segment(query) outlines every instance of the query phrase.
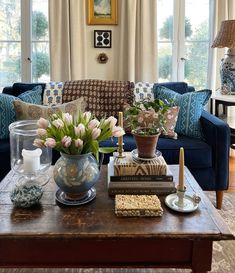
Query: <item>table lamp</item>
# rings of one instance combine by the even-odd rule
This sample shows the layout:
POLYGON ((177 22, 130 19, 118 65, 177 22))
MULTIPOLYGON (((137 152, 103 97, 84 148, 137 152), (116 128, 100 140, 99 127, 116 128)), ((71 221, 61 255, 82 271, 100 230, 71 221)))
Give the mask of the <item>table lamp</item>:
POLYGON ((226 21, 222 21, 220 29, 212 45, 212 48, 222 48, 226 47, 228 48, 224 58, 221 61, 220 69, 221 85, 221 90, 230 86, 230 91, 235 92, 235 20, 224 20, 226 21))

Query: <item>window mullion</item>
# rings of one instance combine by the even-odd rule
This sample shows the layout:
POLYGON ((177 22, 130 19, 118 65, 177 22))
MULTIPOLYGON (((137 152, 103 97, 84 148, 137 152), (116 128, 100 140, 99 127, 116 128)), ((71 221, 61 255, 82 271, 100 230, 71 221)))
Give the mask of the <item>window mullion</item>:
POLYGON ((22 51, 21 60, 21 80, 23 81, 30 82, 32 78, 32 71, 31 58, 32 60, 31 54, 32 50, 31 45, 31 32, 32 34, 31 27, 32 6, 32 1, 30 0, 21 0, 21 53, 22 51))
POLYGON ((177 55, 178 63, 178 67, 177 72, 178 70, 177 80, 180 81, 184 81, 184 76, 185 58, 186 58, 185 53, 185 0, 179 0, 179 22, 178 30, 179 28, 178 35, 178 57, 177 55))
POLYGON ((172 51, 172 79, 173 81, 177 81, 178 79, 178 48, 179 46, 178 41, 179 23, 179 8, 180 3, 178 2, 181 0, 176 0, 174 1, 173 14, 173 32, 172 51))

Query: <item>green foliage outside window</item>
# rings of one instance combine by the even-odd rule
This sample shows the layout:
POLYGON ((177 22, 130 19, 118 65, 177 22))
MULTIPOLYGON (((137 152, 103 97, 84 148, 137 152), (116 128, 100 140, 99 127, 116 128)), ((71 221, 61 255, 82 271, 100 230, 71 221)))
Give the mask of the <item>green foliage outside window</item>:
MULTIPOLYGON (((190 38, 187 43, 187 59, 185 62, 185 69, 184 67, 185 79, 191 84, 198 88, 204 87, 207 80, 207 74, 208 52, 208 43, 204 42, 208 39, 208 22, 206 21, 199 25, 197 29, 193 33, 191 24, 189 19, 185 17, 185 38, 190 38), (199 41, 197 42, 189 42, 191 41, 199 41)), ((165 50, 167 49, 163 48, 159 50, 158 58, 159 70, 159 78, 168 80, 169 81, 171 80, 172 60, 172 53, 171 49, 165 50)), ((168 39, 172 40, 173 30, 173 17, 169 16, 165 21, 162 28, 160 30, 160 39, 168 39)))
POLYGON ((46 17, 42 12, 38 11, 34 11, 32 14, 32 36, 33 40, 39 40, 47 35, 48 27, 48 22, 46 17))
MULTIPOLYGON (((165 21, 163 24, 163 26, 160 30, 160 37, 161 39, 165 39, 172 40, 173 38, 173 16, 169 16, 165 21)), ((192 27, 189 19, 187 18, 185 18, 185 36, 186 38, 191 36, 192 34, 192 27)))

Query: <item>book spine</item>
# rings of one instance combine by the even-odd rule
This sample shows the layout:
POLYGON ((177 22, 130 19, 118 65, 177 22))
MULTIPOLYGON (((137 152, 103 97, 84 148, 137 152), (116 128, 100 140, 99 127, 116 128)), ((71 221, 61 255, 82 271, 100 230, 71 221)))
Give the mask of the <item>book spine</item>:
POLYGON ((141 188, 137 189, 131 188, 108 188, 108 193, 109 195, 124 194, 138 194, 140 195, 145 194, 149 194, 164 195, 176 192, 176 190, 175 188, 169 189, 165 189, 147 188, 141 188))
POLYGON ((115 182, 125 182, 146 181, 159 181, 163 182, 168 181, 173 181, 173 176, 171 175, 147 175, 143 176, 139 175, 125 175, 123 176, 110 176, 110 181, 115 182))
POLYGON ((175 187, 175 183, 173 182, 163 181, 165 182, 153 181, 136 181, 132 182, 127 181, 117 182, 111 182, 110 180, 109 185, 109 187, 127 188, 129 187, 138 188, 144 187, 145 188, 162 188, 175 187))

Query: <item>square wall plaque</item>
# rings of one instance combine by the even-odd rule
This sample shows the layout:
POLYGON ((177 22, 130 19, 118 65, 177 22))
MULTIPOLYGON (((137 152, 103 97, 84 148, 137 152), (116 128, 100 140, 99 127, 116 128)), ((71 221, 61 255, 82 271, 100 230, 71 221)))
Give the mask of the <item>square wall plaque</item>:
POLYGON ((97 48, 111 48, 112 36, 112 31, 110 30, 94 30, 94 47, 97 48))

